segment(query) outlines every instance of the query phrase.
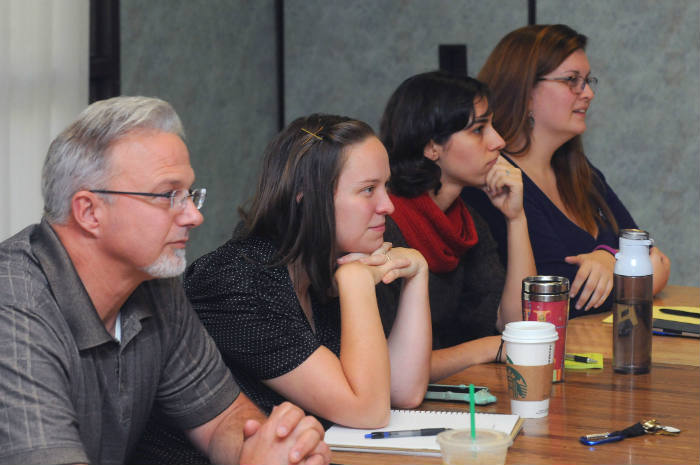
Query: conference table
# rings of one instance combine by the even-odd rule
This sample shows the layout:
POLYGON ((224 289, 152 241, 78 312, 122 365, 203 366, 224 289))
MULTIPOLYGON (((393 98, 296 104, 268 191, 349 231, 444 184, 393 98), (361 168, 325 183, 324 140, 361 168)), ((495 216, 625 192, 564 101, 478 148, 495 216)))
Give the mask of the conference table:
MULTIPOLYGON (((700 464, 700 340, 686 337, 652 336, 652 367, 649 373, 640 375, 614 373, 612 369, 612 325, 601 322, 610 313, 583 316, 570 321, 567 330, 566 351, 575 353, 598 352, 604 355, 604 369, 573 370, 565 369, 565 382, 553 384, 548 418, 525 419, 521 430, 508 452, 506 464, 685 464, 700 464), (579 437, 588 434, 621 430, 638 422, 655 418, 662 425, 670 425, 682 430, 676 437, 648 434, 598 446, 587 446, 580 443, 579 437)), ((494 413, 510 413, 504 364, 491 363, 471 367, 441 381, 445 384, 466 384, 485 385, 499 399, 494 404, 477 407, 477 412, 494 413)), ((411 456, 355 452, 333 452, 331 462, 337 464, 440 464, 440 457, 411 456)), ((655 305, 674 306, 700 306, 700 288, 668 285, 655 299, 655 305)), ((426 400, 418 409, 427 410, 468 411, 467 404, 426 400)))

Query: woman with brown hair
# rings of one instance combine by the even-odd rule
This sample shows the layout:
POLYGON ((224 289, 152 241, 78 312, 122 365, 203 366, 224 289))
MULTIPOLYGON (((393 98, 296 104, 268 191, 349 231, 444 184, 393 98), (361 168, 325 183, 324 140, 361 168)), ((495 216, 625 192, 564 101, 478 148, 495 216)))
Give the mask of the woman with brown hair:
MULTIPOLYGON (((186 294, 245 394, 266 413, 288 399, 329 426, 330 422, 358 428, 378 428, 387 425, 391 407, 414 408, 422 402, 428 384, 431 349, 431 334, 427 262, 418 251, 385 243, 386 217, 395 211, 386 189, 391 174, 387 151, 367 123, 340 116, 313 113, 292 122, 267 145, 256 192, 250 202, 239 210, 242 219, 232 238, 220 247, 194 261, 183 277, 186 294), (385 337, 377 303, 376 284, 401 281, 401 297, 397 303, 395 324, 385 337)), ((162 419, 157 410, 131 463, 202 463, 202 458, 162 419)))
MULTIPOLYGON (((594 88, 599 80, 592 76, 585 50, 587 38, 565 25, 536 25, 519 28, 505 36, 490 54, 478 77, 491 88, 495 127, 505 140, 504 156, 523 172, 524 203, 532 246, 539 274, 548 274, 568 277, 571 282, 572 307, 570 316, 575 317, 593 308, 602 311, 609 309, 619 229, 637 227, 632 217, 600 173, 585 156, 581 136, 586 129, 586 114, 594 97, 594 88)), ((465 189, 462 197, 485 217, 500 245, 502 261, 506 242, 502 216, 496 213, 480 191, 465 189)), ((657 248, 653 248, 651 254, 654 271, 654 294, 666 285, 670 271, 670 260, 657 248)))

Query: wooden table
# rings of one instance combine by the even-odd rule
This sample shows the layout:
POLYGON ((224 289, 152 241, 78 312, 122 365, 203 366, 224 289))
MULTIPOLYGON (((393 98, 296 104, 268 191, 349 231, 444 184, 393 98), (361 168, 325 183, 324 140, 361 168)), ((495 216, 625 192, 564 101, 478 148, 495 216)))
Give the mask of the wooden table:
MULTIPOLYGON (((567 329, 566 346, 567 352, 579 353, 584 352, 597 352, 602 353, 604 358, 612 359, 612 325, 600 323, 603 319, 611 314, 609 313, 589 315, 576 318, 570 321, 567 329)), ((652 358, 653 362, 696 366, 700 366, 700 339, 681 337, 668 337, 654 336, 652 342, 652 358)), ((654 298, 654 304, 661 306, 700 306, 700 288, 681 286, 668 286, 654 298)))
MULTIPOLYGON (((571 352, 604 352, 606 368, 580 371, 565 370, 565 382, 553 385, 549 416, 542 419, 526 419, 522 430, 508 451, 507 464, 680 464, 700 464, 700 355, 697 339, 654 336, 651 372, 643 375, 630 375, 614 373, 611 367, 611 329, 600 322, 601 315, 592 315, 571 320, 567 333, 567 350, 571 352), (593 447, 582 445, 577 438, 586 434, 618 430, 648 418, 655 418, 661 423, 679 428, 683 431, 678 437, 647 435, 593 447)), ((500 364, 486 364, 469 368, 442 381, 448 384, 472 383, 487 386, 498 399, 496 403, 486 406, 477 406, 477 411, 492 413, 509 413, 510 409, 505 378, 505 366, 500 364)), ((331 462, 341 464, 440 464, 441 458, 364 453, 334 453, 331 462)), ((670 285, 654 302, 660 305, 699 305, 700 289, 670 285)), ((468 410, 466 404, 426 401, 419 408, 434 410, 468 410)))

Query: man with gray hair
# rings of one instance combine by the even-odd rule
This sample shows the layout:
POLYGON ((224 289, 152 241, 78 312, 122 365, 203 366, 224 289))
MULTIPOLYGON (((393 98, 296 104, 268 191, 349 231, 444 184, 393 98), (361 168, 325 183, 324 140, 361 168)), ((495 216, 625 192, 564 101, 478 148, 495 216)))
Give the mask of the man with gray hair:
POLYGON ((127 461, 155 405, 188 435, 189 439, 216 463, 327 463, 331 457, 319 423, 288 402, 280 405, 267 418, 241 393, 213 343, 191 308, 177 276, 183 272, 189 231, 203 222, 199 209, 205 201, 206 189, 191 189, 194 179, 180 119, 170 105, 162 100, 143 97, 119 97, 91 104, 74 123, 57 136, 49 148, 42 175, 42 192, 45 204, 44 219, 0 243, 0 463, 45 464, 84 463, 115 464, 127 461))

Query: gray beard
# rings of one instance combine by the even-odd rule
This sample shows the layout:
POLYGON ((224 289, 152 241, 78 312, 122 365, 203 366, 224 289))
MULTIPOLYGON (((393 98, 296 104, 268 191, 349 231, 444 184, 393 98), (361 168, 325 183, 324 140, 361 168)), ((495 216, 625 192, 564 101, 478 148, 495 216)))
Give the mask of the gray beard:
POLYGON ((175 249, 172 254, 166 251, 151 264, 141 269, 154 278, 169 278, 179 276, 185 271, 186 265, 186 258, 185 249, 175 249))

